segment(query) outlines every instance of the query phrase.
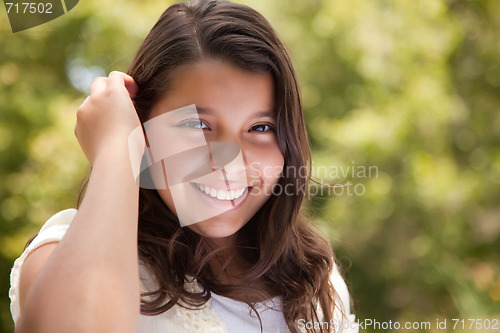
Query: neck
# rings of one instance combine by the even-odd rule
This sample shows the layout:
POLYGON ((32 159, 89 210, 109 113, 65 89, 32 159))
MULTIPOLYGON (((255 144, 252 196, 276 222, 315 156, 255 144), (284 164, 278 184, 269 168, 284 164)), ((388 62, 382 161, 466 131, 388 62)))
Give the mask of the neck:
POLYGON ((243 294, 237 292, 223 295, 230 297, 237 297, 238 300, 245 300, 251 302, 257 302, 265 300, 269 296, 274 296, 279 295, 261 278, 249 282, 242 279, 241 276, 249 271, 253 264, 239 254, 236 247, 236 235, 224 238, 212 238, 208 240, 209 251, 217 250, 217 254, 210 260, 210 266, 215 276, 217 283, 225 285, 243 285, 254 288, 254 290, 266 293, 263 297, 263 293, 248 294, 246 290, 243 294))
POLYGON ((217 253, 210 261, 210 266, 220 283, 227 284, 234 284, 238 279, 238 275, 246 272, 250 268, 250 263, 243 258, 238 252, 236 248, 236 234, 222 238, 210 238, 207 243, 210 251, 217 251, 217 253))
POLYGON ((222 249, 226 249, 221 251, 225 252, 227 250, 233 250, 236 246, 237 235, 235 234, 229 236, 220 238, 207 238, 207 242, 211 250, 222 249))

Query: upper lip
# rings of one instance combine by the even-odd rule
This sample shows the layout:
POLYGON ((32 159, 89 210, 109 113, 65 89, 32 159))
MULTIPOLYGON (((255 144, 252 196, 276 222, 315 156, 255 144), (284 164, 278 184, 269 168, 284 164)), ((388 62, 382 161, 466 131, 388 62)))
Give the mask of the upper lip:
POLYGON ((213 183, 212 183, 190 182, 196 184, 197 184, 202 186, 216 189, 227 190, 229 189, 235 191, 243 189, 249 187, 253 187, 246 184, 239 184, 231 183, 227 184, 223 182, 213 183))

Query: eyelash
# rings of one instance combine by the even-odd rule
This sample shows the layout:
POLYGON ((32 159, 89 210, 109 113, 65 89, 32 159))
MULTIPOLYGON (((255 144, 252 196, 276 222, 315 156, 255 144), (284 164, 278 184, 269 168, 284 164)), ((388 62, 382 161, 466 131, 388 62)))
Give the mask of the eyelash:
POLYGON ((266 132, 270 131, 273 132, 275 131, 275 127, 271 124, 265 123, 260 123, 262 124, 257 124, 252 126, 251 129, 253 129, 257 127, 263 126, 267 126, 269 129, 266 131, 256 131, 259 132, 266 132))
POLYGON ((187 127, 193 129, 204 129, 202 128, 196 128, 193 126, 189 126, 189 124, 191 124, 195 123, 202 126, 204 125, 209 128, 209 126, 204 122, 200 120, 187 120, 179 124, 179 127, 187 127))
MULTIPOLYGON (((210 129, 210 127, 204 121, 200 120, 187 120, 179 124, 180 127, 187 127, 193 129, 210 129), (197 124, 196 125, 201 125, 201 127, 195 128, 197 127, 191 126, 188 125, 195 123, 197 124), (207 128, 202 128, 203 124, 207 128)), ((257 128, 257 127, 266 126, 268 127, 268 129, 263 131, 255 131, 258 132, 262 132, 262 133, 271 131, 272 132, 276 131, 274 125, 267 123, 259 123, 261 124, 257 124, 250 127, 250 130, 257 128)))

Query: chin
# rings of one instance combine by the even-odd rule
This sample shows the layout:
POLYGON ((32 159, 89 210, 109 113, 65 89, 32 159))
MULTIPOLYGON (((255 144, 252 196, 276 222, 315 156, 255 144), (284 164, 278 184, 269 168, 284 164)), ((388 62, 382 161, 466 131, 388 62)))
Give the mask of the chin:
POLYGON ((198 234, 205 237, 212 238, 224 238, 229 237, 234 235, 242 228, 245 223, 235 223, 235 221, 222 218, 221 216, 217 216, 201 222, 196 223, 186 226, 198 234))

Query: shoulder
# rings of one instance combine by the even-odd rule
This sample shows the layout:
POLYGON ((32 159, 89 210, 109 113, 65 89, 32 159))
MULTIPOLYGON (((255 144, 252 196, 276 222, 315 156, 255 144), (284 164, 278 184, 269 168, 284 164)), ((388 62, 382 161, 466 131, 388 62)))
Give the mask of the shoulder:
POLYGON ((346 283, 340 272, 338 265, 334 262, 334 266, 330 275, 330 281, 334 288, 337 296, 336 302, 341 302, 339 304, 342 308, 342 312, 346 313, 350 313, 350 296, 348 288, 346 283))
POLYGON ((334 314, 334 320, 335 324, 340 326, 343 328, 343 332, 358 332, 359 328, 355 321, 355 315, 351 311, 351 299, 349 291, 346 283, 340 272, 338 265, 334 262, 334 266, 330 275, 330 281, 334 288, 336 294, 334 314))
POLYGON ((59 212, 55 214, 46 221, 36 236, 28 245, 21 256, 18 260, 29 255, 32 251, 45 244, 51 242, 57 242, 62 239, 77 213, 76 209, 71 208, 59 212))
POLYGON ((11 301, 10 308, 13 320, 16 321, 20 314, 20 289, 22 268, 28 257, 32 252, 46 244, 58 242, 62 239, 78 211, 75 209, 67 209, 57 213, 46 221, 36 236, 29 244, 19 258, 15 260, 12 270, 11 269, 9 296, 11 301))
POLYGON ((42 232, 52 227, 57 226, 69 226, 74 218, 77 212, 77 210, 73 208, 63 210, 55 214, 47 220, 40 230, 40 232, 42 232))

